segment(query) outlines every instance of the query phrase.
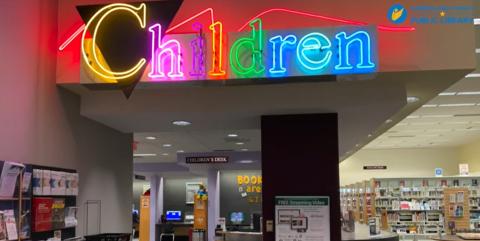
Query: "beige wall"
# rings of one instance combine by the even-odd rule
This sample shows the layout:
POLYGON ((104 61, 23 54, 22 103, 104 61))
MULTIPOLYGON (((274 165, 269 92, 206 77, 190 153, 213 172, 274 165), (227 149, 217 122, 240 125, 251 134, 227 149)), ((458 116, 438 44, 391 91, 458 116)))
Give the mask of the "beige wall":
POLYGON ((17 0, 15 1, 0 1, 0 51, 2 58, 0 66, 0 160, 9 160, 51 166, 76 169, 80 174, 80 192, 76 203, 80 207, 79 216, 78 236, 84 234, 84 203, 88 200, 100 200, 102 204, 101 232, 131 232, 132 180, 133 161, 132 154, 132 135, 119 132, 84 117, 80 116, 80 98, 70 92, 57 88, 56 81, 57 11, 58 2, 54 0, 17 0))
POLYGON ((474 175, 480 175, 480 140, 466 145, 460 148, 460 161, 463 163, 468 163, 469 165, 470 173, 474 175))
MULTIPOLYGON (((421 148, 416 149, 396 149, 374 150, 361 150, 344 161, 340 165, 340 181, 341 185, 346 185, 361 181, 370 179, 374 177, 382 178, 389 177, 427 177, 434 176, 434 169, 438 167, 444 169, 444 175, 454 175, 458 174, 458 166, 460 159, 458 149, 454 148, 421 148), (363 165, 386 165, 388 170, 363 170, 363 165)), ((480 162, 480 157, 479 155, 476 162, 480 162)))

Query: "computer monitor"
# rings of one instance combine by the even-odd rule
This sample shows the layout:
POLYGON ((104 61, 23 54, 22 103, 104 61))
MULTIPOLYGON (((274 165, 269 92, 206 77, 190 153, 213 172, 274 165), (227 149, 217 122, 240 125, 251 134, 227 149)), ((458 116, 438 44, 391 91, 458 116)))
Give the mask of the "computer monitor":
POLYGON ((166 214, 166 221, 181 221, 182 219, 182 212, 180 211, 167 211, 166 214))
POLYGON ((232 212, 230 216, 230 222, 233 224, 242 224, 244 220, 244 216, 243 212, 232 212))

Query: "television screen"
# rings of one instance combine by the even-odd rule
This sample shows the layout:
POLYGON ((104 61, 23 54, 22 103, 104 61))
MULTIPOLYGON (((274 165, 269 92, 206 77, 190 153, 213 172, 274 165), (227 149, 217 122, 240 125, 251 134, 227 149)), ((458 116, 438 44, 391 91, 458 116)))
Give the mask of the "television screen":
POLYGON ((167 211, 166 214, 166 220, 169 221, 181 221, 182 217, 181 211, 167 211))
POLYGON ((235 224, 239 224, 243 222, 244 220, 244 214, 241 212, 235 212, 231 213, 230 217, 230 221, 235 224))

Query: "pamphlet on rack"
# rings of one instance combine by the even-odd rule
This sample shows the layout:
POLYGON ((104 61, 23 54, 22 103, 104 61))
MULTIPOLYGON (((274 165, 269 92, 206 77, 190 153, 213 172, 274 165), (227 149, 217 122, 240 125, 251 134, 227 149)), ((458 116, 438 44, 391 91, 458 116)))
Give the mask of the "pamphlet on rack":
POLYGON ((65 200, 60 198, 56 198, 53 200, 52 211, 52 228, 55 229, 60 229, 65 227, 65 200))
POLYGON ((5 225, 7 233, 8 240, 16 240, 18 239, 17 226, 15 219, 14 212, 14 210, 4 210, 5 225))
POLYGON ((32 185, 32 189, 33 195, 42 195, 42 188, 43 180, 42 182, 43 171, 39 169, 33 169, 32 185))
POLYGON ((275 199, 275 224, 276 241, 330 241, 330 214, 329 197, 321 196, 277 196, 275 199))
POLYGON ((51 176, 51 171, 49 170, 42 170, 42 194, 40 195, 51 195, 51 187, 52 183, 51 176))
POLYGON ((13 197, 14 194, 18 176, 25 166, 23 164, 5 161, 3 164, 3 166, 0 178, 0 196, 3 197, 13 197))
POLYGON ((65 227, 73 227, 77 226, 77 215, 78 207, 68 207, 66 208, 65 209, 65 227))
POLYGON ((4 212, 2 211, 0 211, 0 241, 5 241, 7 239, 7 235, 5 221, 4 212))
POLYGON ((25 193, 29 191, 29 188, 32 177, 32 173, 30 172, 25 172, 23 175, 22 188, 22 192, 25 193))

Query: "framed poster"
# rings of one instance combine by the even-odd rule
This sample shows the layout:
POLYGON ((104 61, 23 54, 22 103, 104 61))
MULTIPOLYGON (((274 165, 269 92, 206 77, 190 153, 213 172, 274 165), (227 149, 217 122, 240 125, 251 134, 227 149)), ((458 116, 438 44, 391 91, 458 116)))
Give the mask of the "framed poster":
POLYGON ((277 196, 275 199, 275 241, 308 241, 312 240, 319 241, 330 241, 330 208, 329 204, 330 200, 328 196, 277 196))
POLYGON ((194 198, 200 188, 201 185, 204 185, 200 182, 189 182, 187 183, 186 184, 186 204, 194 204, 194 198))

